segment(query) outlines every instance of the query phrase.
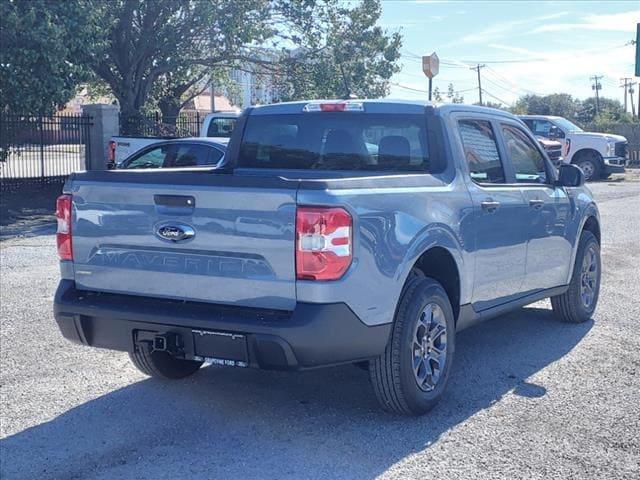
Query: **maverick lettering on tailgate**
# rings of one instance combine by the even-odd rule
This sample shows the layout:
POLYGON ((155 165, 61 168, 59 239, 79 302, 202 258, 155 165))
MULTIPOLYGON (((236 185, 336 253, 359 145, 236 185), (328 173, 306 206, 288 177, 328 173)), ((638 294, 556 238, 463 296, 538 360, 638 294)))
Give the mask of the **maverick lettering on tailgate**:
POLYGON ((90 265, 130 269, 214 276, 237 277, 241 278, 252 277, 275 277, 275 273, 263 257, 256 255, 240 255, 227 252, 179 253, 148 249, 142 250, 136 250, 105 246, 95 250, 87 263, 90 265))

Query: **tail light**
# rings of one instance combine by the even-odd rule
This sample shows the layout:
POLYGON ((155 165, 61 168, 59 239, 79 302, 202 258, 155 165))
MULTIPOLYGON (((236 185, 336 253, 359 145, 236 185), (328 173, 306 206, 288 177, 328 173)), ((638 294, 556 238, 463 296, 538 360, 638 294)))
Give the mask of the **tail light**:
POLYGON ((108 143, 107 160, 111 163, 115 162, 115 160, 116 142, 114 140, 110 140, 108 143))
POLYGON ((73 260, 72 243, 72 196, 66 194, 58 197, 56 203, 57 233, 57 249, 60 260, 73 260))
POLYGON ((298 279, 323 281, 336 280, 342 277, 349 267, 352 261, 352 217, 345 209, 337 207, 298 207, 296 217, 296 275, 298 279))
POLYGON ((329 102, 325 103, 317 102, 308 103, 303 108, 303 112, 360 112, 364 111, 364 106, 362 102, 355 102, 350 101, 346 102, 329 102))

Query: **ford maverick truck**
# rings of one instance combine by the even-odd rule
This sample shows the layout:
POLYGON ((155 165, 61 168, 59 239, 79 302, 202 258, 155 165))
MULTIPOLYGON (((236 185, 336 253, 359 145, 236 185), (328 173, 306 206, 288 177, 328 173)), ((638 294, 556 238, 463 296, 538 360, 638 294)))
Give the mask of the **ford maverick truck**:
POLYGON ((600 220, 597 208, 579 167, 563 164, 557 172, 535 138, 519 119, 505 112, 480 107, 383 100, 328 100, 277 104, 250 108, 239 118, 222 164, 214 169, 146 169, 83 172, 71 175, 57 204, 57 242, 62 277, 54 299, 54 316, 64 337, 84 345, 128 352, 133 364, 148 376, 176 379, 193 374, 205 363, 240 368, 297 370, 352 363, 368 368, 374 393, 384 409, 405 414, 424 414, 436 404, 447 384, 456 352, 456 332, 474 323, 549 297, 556 316, 566 322, 584 322, 592 316, 597 304, 600 279, 600 220))

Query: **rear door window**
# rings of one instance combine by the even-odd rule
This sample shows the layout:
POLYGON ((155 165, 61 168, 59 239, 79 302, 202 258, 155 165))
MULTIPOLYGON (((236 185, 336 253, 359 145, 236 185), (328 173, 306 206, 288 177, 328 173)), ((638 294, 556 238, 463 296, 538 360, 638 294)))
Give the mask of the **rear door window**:
POLYGON ((402 115, 393 114, 337 113, 312 113, 248 116, 238 160, 238 167, 259 168, 337 170, 376 171, 399 171, 430 172, 430 166, 426 130, 426 117, 418 114, 402 115))
POLYGON ((199 144, 185 144, 181 145, 176 145, 176 150, 169 164, 165 165, 165 166, 178 168, 183 167, 202 166, 215 164, 220 160, 222 153, 215 148, 199 144), (214 157, 211 156, 213 153, 214 157))
POLYGON ((505 175, 492 126, 489 121, 481 120, 459 120, 458 125, 464 149, 465 156, 469 169, 472 180, 478 183, 505 183, 505 175))

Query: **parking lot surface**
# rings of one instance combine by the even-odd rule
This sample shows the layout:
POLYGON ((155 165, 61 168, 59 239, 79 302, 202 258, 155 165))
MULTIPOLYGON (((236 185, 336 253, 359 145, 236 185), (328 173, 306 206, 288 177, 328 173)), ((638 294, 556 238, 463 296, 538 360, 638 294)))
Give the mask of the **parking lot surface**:
POLYGON ((75 346, 62 338, 52 317, 52 301, 59 274, 52 228, 30 229, 27 236, 6 238, 0 244, 1 267, 0 286, 1 315, 0 342, 2 419, 0 437, 2 479, 125 479, 136 478, 231 479, 508 478, 640 478, 640 183, 636 177, 620 182, 600 182, 592 185, 602 216, 603 274, 600 304, 592 321, 577 326, 555 322, 547 300, 464 331, 458 336, 457 357, 447 394, 431 414, 418 418, 404 418, 379 411, 366 372, 352 366, 296 373, 269 372, 208 366, 189 379, 170 382, 148 379, 132 367, 126 354, 75 346))

